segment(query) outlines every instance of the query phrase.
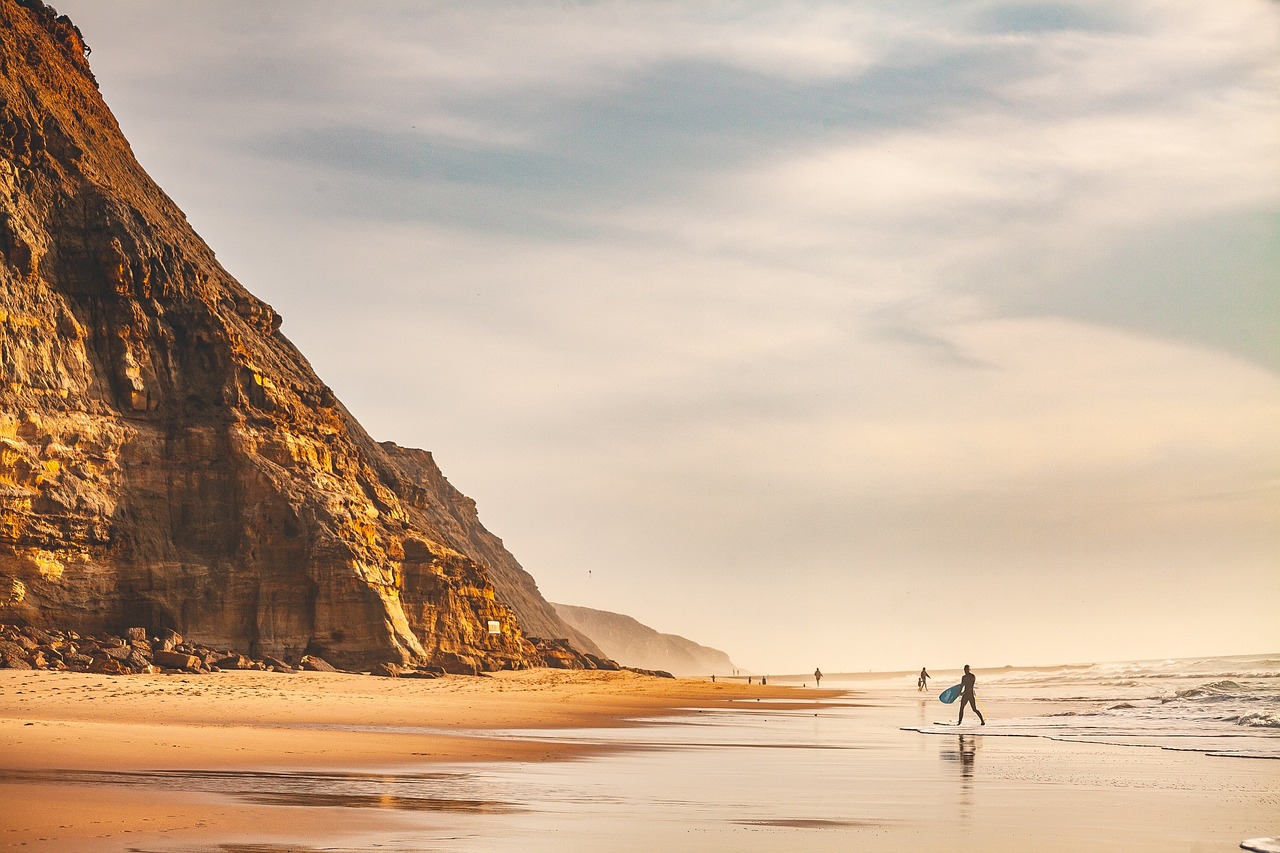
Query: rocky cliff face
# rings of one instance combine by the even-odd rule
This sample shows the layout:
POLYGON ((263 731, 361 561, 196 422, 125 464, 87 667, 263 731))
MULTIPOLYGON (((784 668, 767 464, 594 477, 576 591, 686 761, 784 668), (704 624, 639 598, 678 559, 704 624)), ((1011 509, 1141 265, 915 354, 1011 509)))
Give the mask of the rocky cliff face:
POLYGON ((626 615, 563 604, 553 604, 556 611, 565 621, 590 637, 608 656, 625 666, 651 670, 662 670, 685 676, 732 673, 736 668, 725 652, 698 644, 681 636, 661 633, 626 615))
POLYGON ((428 451, 402 447, 392 442, 384 442, 380 445, 386 454, 395 477, 395 490, 412 513, 420 514, 423 525, 438 531, 446 543, 484 565, 502 600, 515 609, 526 634, 545 638, 568 639, 574 648, 598 656, 605 655, 590 638, 561 618, 556 608, 543 598, 534 579, 505 547, 500 539, 485 528, 479 520, 475 501, 458 491, 444 476, 428 451))
POLYGON ((281 317, 225 272, 174 204, 142 171, 98 91, 77 29, 36 0, 0 0, 0 478, 0 622, 117 631, 128 627, 169 628, 230 649, 291 660, 313 653, 353 667, 378 661, 457 664, 488 669, 541 663, 515 611, 525 609, 544 636, 570 636, 512 558, 499 591, 482 562, 505 551, 474 519, 474 507, 449 487, 445 500, 421 484, 440 475, 411 451, 373 442, 280 331, 281 317), (449 525, 450 506, 466 508, 470 523, 449 525))

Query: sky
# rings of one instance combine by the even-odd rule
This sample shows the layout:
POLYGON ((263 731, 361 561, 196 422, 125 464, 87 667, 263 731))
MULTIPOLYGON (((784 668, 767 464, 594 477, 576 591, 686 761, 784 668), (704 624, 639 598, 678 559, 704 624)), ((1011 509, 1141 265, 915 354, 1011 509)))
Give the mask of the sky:
POLYGON ((737 665, 761 673, 1066 663, 1280 651, 1280 575, 1280 3, 1275 0, 752 2, 263 2, 259 0, 54 0, 83 30, 100 86, 143 166, 174 199, 233 276, 284 315, 283 330, 375 438, 428 449, 553 601, 610 610, 727 652, 737 665))

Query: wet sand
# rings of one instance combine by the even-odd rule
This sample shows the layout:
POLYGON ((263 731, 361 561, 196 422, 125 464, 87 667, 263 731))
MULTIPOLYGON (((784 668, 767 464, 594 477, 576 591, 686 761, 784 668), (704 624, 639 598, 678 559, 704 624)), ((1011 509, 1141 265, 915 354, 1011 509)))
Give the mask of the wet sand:
MULTIPOLYGON (((0 671, 0 850, 201 853, 281 853, 287 851, 865 850, 1036 851, 1230 851, 1246 838, 1280 834, 1280 762, 1018 737, 983 737, 977 726, 928 736, 900 729, 952 714, 913 690, 827 690, 649 678, 627 673, 530 672, 425 681, 311 674, 222 673, 209 676, 102 676, 0 671)), ((1010 718, 1027 710, 993 692, 986 701, 989 717, 1010 718)))

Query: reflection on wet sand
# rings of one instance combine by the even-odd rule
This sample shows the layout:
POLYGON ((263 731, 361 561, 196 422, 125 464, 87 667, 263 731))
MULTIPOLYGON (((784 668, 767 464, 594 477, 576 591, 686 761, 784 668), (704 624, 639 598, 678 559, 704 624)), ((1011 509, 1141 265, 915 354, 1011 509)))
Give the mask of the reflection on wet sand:
POLYGON ((835 820, 811 819, 772 819, 770 820, 747 820, 737 821, 738 825, 804 829, 841 828, 884 828, 889 822, 879 821, 835 820))
POLYGON ((248 844, 230 843, 223 843, 211 846, 207 845, 185 846, 178 848, 166 847, 162 849, 147 847, 130 847, 128 853, 367 853, 367 848, 355 848, 324 846, 318 847, 307 845, 290 844, 252 843, 248 844))
POLYGON ((65 770, 32 771, 2 770, 0 782, 35 784, 102 785, 128 785, 224 795, 249 803, 263 805, 394 809, 408 811, 500 814, 522 811, 516 804, 477 797, 458 796, 476 787, 473 778, 467 773, 442 773, 414 774, 205 771, 193 770, 165 771, 87 771, 65 770))
POLYGON ((971 781, 973 777, 976 753, 980 738, 972 734, 959 734, 956 749, 952 750, 944 748, 940 752, 941 757, 946 761, 959 763, 962 780, 971 781))

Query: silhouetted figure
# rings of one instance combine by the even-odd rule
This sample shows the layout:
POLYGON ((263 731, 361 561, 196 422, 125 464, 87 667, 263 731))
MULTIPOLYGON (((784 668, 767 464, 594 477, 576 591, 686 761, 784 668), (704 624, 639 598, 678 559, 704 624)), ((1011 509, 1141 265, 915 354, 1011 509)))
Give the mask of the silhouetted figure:
POLYGON ((970 665, 964 665, 964 674, 961 681, 962 689, 960 703, 958 724, 963 722, 965 707, 966 703, 970 705, 979 717, 981 724, 985 726, 985 720, 982 714, 977 708, 975 694, 976 677, 970 670, 970 665))
POLYGON ((822 674, 819 668, 815 668, 814 675, 815 677, 816 687, 820 687, 820 682, 822 678, 822 674))
POLYGON ((930 677, 927 672, 927 668, 922 668, 918 681, 918 690, 927 690, 927 682, 930 677))
POLYGON ((714 683, 716 682, 716 678, 715 674, 712 674, 711 677, 711 682, 714 683))

